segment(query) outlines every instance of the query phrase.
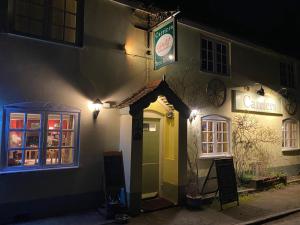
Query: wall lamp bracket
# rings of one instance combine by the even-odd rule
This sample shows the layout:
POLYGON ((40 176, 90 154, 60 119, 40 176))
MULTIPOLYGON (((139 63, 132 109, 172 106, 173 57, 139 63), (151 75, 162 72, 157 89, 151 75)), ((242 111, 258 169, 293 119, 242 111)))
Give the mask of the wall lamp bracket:
POLYGON ((258 91, 257 89, 257 94, 263 96, 265 95, 265 92, 261 84, 261 87, 258 91))
POLYGON ((92 104, 93 110, 93 118, 96 119, 97 119, 98 116, 103 104, 99 98, 98 98, 94 100, 92 104))

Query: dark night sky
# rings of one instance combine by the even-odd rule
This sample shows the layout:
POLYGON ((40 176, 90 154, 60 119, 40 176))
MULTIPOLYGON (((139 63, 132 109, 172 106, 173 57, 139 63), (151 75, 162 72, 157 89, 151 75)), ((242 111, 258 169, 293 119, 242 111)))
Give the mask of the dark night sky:
POLYGON ((256 44, 296 57, 300 59, 300 0, 212 0, 200 0, 196 1, 188 0, 146 0, 146 2, 155 2, 154 4, 168 10, 175 10, 178 5, 181 12, 181 16, 197 21, 201 24, 207 25, 256 44))

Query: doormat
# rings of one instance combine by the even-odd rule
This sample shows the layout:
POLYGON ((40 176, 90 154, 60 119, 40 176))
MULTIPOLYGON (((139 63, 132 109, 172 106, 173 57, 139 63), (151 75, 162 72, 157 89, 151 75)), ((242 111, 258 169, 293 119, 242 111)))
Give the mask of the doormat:
POLYGON ((175 206, 172 202, 166 199, 157 197, 159 198, 150 199, 146 200, 142 200, 141 207, 141 211, 144 212, 152 212, 158 210, 164 209, 175 206))

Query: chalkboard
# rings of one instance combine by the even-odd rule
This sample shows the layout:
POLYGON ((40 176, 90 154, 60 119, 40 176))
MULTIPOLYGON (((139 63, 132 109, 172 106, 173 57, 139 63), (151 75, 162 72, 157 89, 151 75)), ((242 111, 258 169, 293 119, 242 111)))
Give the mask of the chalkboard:
POLYGON ((215 164, 216 168, 218 185, 219 191, 219 198, 221 206, 221 210, 222 209, 222 205, 228 203, 236 201, 239 206, 239 201, 238 196, 236 178, 235 171, 232 158, 229 159, 219 159, 215 160, 215 164))
POLYGON ((117 189, 125 187, 124 171, 123 166, 123 161, 122 152, 115 151, 112 151, 108 152, 104 152, 104 163, 105 181, 106 189, 117 189))

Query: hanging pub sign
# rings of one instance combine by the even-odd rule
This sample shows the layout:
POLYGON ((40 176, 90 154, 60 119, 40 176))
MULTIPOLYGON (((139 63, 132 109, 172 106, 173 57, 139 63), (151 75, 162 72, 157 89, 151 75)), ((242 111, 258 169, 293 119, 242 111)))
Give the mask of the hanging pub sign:
POLYGON ((281 100, 278 98, 270 96, 262 96, 255 93, 245 92, 236 90, 232 90, 232 110, 238 112, 246 112, 244 111, 262 114, 267 114, 282 115, 282 113, 281 100))
POLYGON ((176 61, 176 19, 177 18, 173 17, 172 18, 164 22, 157 27, 153 30, 154 52, 154 69, 156 70, 167 65, 176 61))

